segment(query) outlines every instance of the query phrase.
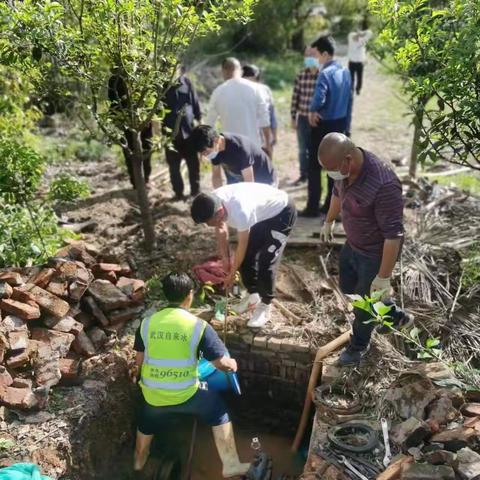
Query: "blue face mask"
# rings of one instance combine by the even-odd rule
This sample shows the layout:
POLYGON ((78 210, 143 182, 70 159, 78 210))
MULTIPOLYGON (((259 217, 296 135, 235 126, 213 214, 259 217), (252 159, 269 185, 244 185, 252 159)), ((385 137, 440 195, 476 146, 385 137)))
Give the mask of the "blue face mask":
POLYGON ((306 68, 319 68, 319 63, 317 59, 318 58, 308 56, 304 58, 304 64, 306 68))

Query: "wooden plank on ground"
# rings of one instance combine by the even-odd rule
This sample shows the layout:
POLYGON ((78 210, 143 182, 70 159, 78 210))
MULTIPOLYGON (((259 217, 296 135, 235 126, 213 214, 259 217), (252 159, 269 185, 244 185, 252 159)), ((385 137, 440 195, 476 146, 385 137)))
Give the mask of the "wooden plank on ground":
MULTIPOLYGON (((301 247, 318 246, 320 242, 319 237, 322 223, 320 218, 316 218, 298 217, 297 221, 288 239, 287 246, 294 247, 301 247)), ((336 222, 334 229, 334 239, 331 243, 335 245, 343 245, 345 242, 345 233, 341 222, 336 222)))

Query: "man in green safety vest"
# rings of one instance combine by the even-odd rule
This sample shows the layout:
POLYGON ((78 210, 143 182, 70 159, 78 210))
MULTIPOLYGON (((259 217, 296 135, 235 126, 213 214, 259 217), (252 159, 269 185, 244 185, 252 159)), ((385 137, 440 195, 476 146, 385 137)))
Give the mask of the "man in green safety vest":
POLYGON ((236 372, 237 364, 235 360, 226 356, 226 348, 212 327, 187 311, 192 305, 194 283, 186 273, 171 273, 162 280, 162 286, 165 296, 170 303, 168 307, 143 320, 136 334, 134 348, 136 352, 136 361, 131 373, 133 381, 139 382, 143 395, 143 400, 139 416, 135 450, 134 469, 139 472, 146 464, 154 434, 159 432, 165 416, 173 414, 193 415, 203 420, 212 427, 216 447, 223 465, 223 477, 228 478, 245 474, 251 465, 247 463, 240 463, 235 442, 232 425, 223 400, 217 393, 201 387, 198 377, 197 367, 200 353, 218 369, 227 372, 236 372))

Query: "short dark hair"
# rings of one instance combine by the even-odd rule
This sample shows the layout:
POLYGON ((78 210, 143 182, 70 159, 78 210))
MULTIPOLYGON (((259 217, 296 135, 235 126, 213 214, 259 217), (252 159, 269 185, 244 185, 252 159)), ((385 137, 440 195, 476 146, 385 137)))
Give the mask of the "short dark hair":
POLYGON ((214 144, 214 140, 219 137, 218 132, 212 127, 208 125, 199 125, 193 129, 188 141, 193 151, 198 152, 203 152, 207 148, 212 148, 214 144))
POLYGON ((316 48, 320 53, 324 53, 325 52, 333 56, 335 51, 335 41, 332 36, 327 35, 326 36, 322 36, 320 37, 311 44, 311 48, 316 48))
POLYGON ((162 288, 165 296, 168 301, 175 304, 178 304, 183 302, 194 288, 194 283, 188 274, 181 272, 171 272, 162 279, 162 288))
POLYGON ((211 194, 203 193, 199 193, 194 199, 191 206, 191 216, 195 223, 205 223, 213 217, 220 206, 220 200, 215 196, 211 194))
POLYGON ((242 67, 242 76, 245 77, 258 79, 260 76, 260 68, 253 64, 247 64, 242 67))

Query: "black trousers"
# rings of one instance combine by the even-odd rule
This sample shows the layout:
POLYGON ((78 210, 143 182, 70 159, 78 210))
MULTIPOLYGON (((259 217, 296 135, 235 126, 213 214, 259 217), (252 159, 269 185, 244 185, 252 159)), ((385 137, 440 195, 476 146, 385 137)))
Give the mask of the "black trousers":
POLYGON ((352 88, 352 92, 356 87, 356 93, 359 94, 361 90, 363 83, 363 74, 364 66, 363 62, 353 62, 349 61, 349 70, 351 75, 352 83, 351 82, 352 88))
POLYGON ((240 268, 243 282, 249 293, 258 293, 265 304, 270 304, 274 297, 275 281, 277 270, 290 233, 295 223, 297 216, 297 212, 294 204, 291 200, 288 205, 276 216, 256 224, 251 228, 246 255, 240 268))
POLYGON ((179 140, 174 143, 175 150, 167 148, 165 150, 166 159, 169 169, 171 183, 175 194, 180 197, 184 195, 184 184, 181 173, 181 165, 182 159, 185 159, 187 165, 190 185, 190 193, 193 197, 198 194, 200 190, 200 166, 199 155, 189 147, 184 140, 179 140))
MULTIPOLYGON (((313 214, 317 214, 319 210, 320 200, 322 191, 321 182, 321 174, 322 168, 319 163, 318 158, 318 152, 319 146, 323 138, 329 133, 334 132, 345 133, 347 122, 345 118, 335 120, 321 120, 319 125, 311 128, 311 133, 308 164, 308 192, 307 211, 313 214)), ((334 181, 328 176, 328 192, 323 205, 328 208, 332 194, 334 181)))
MULTIPOLYGON (((152 144, 151 140, 153 135, 153 130, 151 125, 141 132, 141 136, 143 159, 143 167, 145 182, 148 183, 151 172, 151 166, 152 144)), ((126 164, 131 184, 135 187, 133 168, 133 145, 134 133, 129 130, 125 130, 124 134, 128 147, 123 149, 126 164)))

